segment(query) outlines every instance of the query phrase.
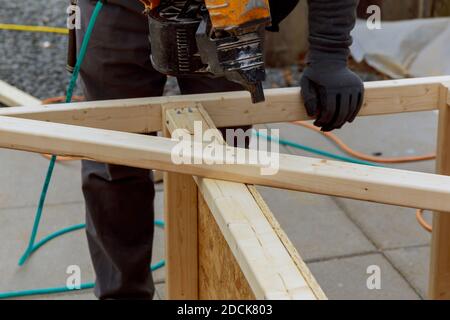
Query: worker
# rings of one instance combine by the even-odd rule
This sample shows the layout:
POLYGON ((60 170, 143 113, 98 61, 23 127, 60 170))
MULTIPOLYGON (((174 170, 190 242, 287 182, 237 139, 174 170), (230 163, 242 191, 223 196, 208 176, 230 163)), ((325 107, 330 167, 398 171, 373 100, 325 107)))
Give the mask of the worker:
MULTIPOLYGON (((87 240, 96 276, 95 294, 100 299, 152 299, 155 291, 150 266, 152 254, 155 188, 150 170, 86 161, 82 161, 82 187, 86 205, 87 240)), ((167 77, 154 69, 150 60, 150 48, 148 40, 148 22, 140 2, 132 0, 108 0, 97 20, 88 51, 80 72, 84 94, 87 101, 158 96, 163 95, 167 77)), ((301 81, 302 93, 308 115, 316 118, 316 125, 327 131, 342 127, 345 123, 353 121, 361 106, 363 97, 363 85, 360 79, 347 68, 347 61, 351 39, 350 32, 354 26, 358 0, 309 0, 310 48, 308 62, 301 81)), ((177 79, 181 94, 205 93, 242 90, 240 85, 221 78, 188 77, 177 79)), ((271 5, 273 23, 269 30, 278 31, 278 25, 297 4, 299 0, 272 0, 271 5)), ((81 29, 77 31, 77 45, 79 49, 96 2, 92 0, 77 0, 81 10, 81 29)))

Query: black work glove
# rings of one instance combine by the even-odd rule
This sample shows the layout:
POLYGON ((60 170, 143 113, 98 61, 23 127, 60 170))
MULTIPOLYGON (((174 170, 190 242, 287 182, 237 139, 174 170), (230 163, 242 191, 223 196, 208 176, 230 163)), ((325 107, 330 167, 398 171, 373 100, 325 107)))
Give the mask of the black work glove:
POLYGON ((340 128, 346 123, 354 120, 362 106, 364 95, 364 86, 362 80, 348 68, 347 62, 350 51, 349 50, 352 40, 350 33, 354 26, 356 18, 356 8, 359 0, 309 0, 309 17, 310 33, 309 37, 310 49, 307 66, 301 80, 302 94, 308 115, 317 119, 314 124, 324 131, 330 131, 340 128))

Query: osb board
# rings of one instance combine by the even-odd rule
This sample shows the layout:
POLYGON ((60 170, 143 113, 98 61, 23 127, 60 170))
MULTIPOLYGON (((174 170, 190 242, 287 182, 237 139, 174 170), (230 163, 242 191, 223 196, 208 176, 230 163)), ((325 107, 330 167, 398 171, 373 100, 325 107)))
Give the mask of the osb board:
POLYGON ((255 296, 252 291, 233 254, 221 232, 209 208, 200 192, 199 191, 198 208, 199 212, 198 215, 199 267, 199 300, 234 300, 238 299, 247 300, 256 300, 255 296))

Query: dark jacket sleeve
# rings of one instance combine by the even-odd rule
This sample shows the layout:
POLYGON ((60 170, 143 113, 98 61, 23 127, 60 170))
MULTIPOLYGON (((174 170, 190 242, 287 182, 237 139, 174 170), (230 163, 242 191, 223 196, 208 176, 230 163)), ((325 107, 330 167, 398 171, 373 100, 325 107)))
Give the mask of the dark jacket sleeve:
POLYGON ((358 4, 359 0, 308 0, 309 12, 309 33, 310 55, 312 59, 318 54, 322 60, 328 56, 334 59, 347 59, 349 52, 349 48, 352 43, 352 38, 350 34, 355 25, 356 17, 356 8, 358 4))

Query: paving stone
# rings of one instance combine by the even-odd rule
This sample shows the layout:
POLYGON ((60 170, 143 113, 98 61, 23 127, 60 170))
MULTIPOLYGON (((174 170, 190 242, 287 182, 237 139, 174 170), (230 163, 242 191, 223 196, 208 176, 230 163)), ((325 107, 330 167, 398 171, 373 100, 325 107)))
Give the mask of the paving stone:
POLYGON ((258 187, 258 189, 280 223, 282 227, 301 255, 306 260, 313 260, 374 251, 375 249, 370 242, 348 218, 339 207, 337 207, 333 200, 329 197, 263 187, 258 187))
POLYGON ((416 247, 414 248, 403 248, 384 252, 390 261, 403 275, 408 281, 420 294, 422 298, 426 299, 428 287, 429 264, 430 254, 430 247, 416 247))
MULTIPOLYGON (((435 112, 424 112, 420 113, 389 116, 362 117, 334 133, 356 150, 370 154, 379 153, 386 157, 420 155, 433 152, 436 142, 436 133, 437 117, 435 112)), ((415 218, 415 210, 386 205, 335 198, 339 206, 345 209, 347 214, 378 247, 382 249, 406 246, 414 246, 427 244, 430 238, 428 234, 422 230, 415 218)), ((290 140, 327 151, 342 154, 333 144, 321 135, 313 131, 289 124, 273 124, 270 128, 280 128, 282 138, 290 140)), ((412 163, 390 166, 396 168, 427 172, 434 172, 434 160, 425 162, 412 163)), ((289 147, 285 149, 290 153, 309 156, 313 155, 302 151, 289 147)))
MULTIPOLYGON (((0 275, 0 291, 23 290, 37 288, 60 287, 65 285, 68 275, 66 271, 69 265, 77 265, 81 269, 81 282, 93 282, 94 275, 89 256, 84 230, 75 231, 52 240, 35 252, 23 267, 18 267, 17 263, 28 243, 34 219, 34 208, 22 208, 18 209, 0 209, 0 235, 2 243, 0 250, 0 275)), ((51 233, 76 224, 84 223, 84 206, 81 202, 77 204, 47 206, 43 214, 37 240, 51 233)))
MULTIPOLYGON (((0 275, 0 292, 32 289, 37 288, 59 287, 64 285, 68 276, 65 271, 69 265, 77 265, 81 268, 82 282, 92 282, 95 278, 90 258, 84 231, 82 230, 67 234, 51 241, 34 253, 23 267, 18 267, 17 262, 27 246, 34 218, 34 208, 15 208, 13 209, 0 209, 0 240, 3 244, 0 248, 0 275)), ((61 205, 48 205, 44 211, 38 235, 38 240, 51 233, 66 227, 84 222, 84 203, 61 205)), ((164 235, 163 230, 157 228, 155 232, 154 251, 153 259, 154 263, 164 258, 164 235)), ((33 299, 45 299, 49 298, 60 299, 82 299, 89 298, 89 294, 69 293, 66 295, 56 295, 29 297, 33 299)), ((164 267, 154 273, 154 279, 159 282, 164 281, 164 267)), ((158 194, 156 203, 161 202, 162 193, 158 194)), ((162 218, 161 214, 157 214, 157 218, 162 218)))
POLYGON ((156 288, 157 294, 160 300, 166 300, 165 289, 165 284, 160 284, 156 285, 156 288))
MULTIPOLYGON (((427 154, 435 152, 437 127, 437 114, 432 111, 428 112, 383 116, 359 117, 353 124, 348 124, 341 129, 333 132, 351 147, 355 150, 369 154, 380 154, 384 157, 413 156, 427 154)), ((322 135, 314 131, 290 124, 273 124, 268 127, 280 129, 280 134, 281 138, 289 140, 312 147, 322 149, 326 151, 343 154, 337 147, 322 135)), ((426 162, 411 163, 396 165, 389 165, 389 167, 426 172, 434 172, 435 165, 433 161, 424 161, 426 162)), ((311 154, 288 146, 289 152, 293 154, 312 156, 311 154)))
POLYGON ((430 234, 421 227, 417 221, 415 215, 415 209, 398 207, 394 206, 344 199, 335 199, 344 209, 351 218, 376 245, 380 249, 386 249, 430 244, 430 234))
POLYGON ((329 299, 350 300, 390 300, 394 299, 409 300, 413 300, 420 299, 419 295, 413 290, 405 279, 401 276, 381 254, 371 254, 317 262, 308 264, 309 267, 329 299), (381 273, 381 289, 368 290, 367 281, 371 274, 367 274, 367 268, 372 265, 379 266, 381 273))
MULTIPOLYGON (((0 172, 0 208, 19 207, 36 206, 38 202, 44 180, 49 162, 50 161, 39 155, 30 153, 0 149, 0 161, 2 165, 2 169, 0 172)), ((58 204, 83 201, 81 189, 80 161, 74 161, 72 162, 58 162, 55 167, 53 178, 49 189, 46 204, 58 204)))

